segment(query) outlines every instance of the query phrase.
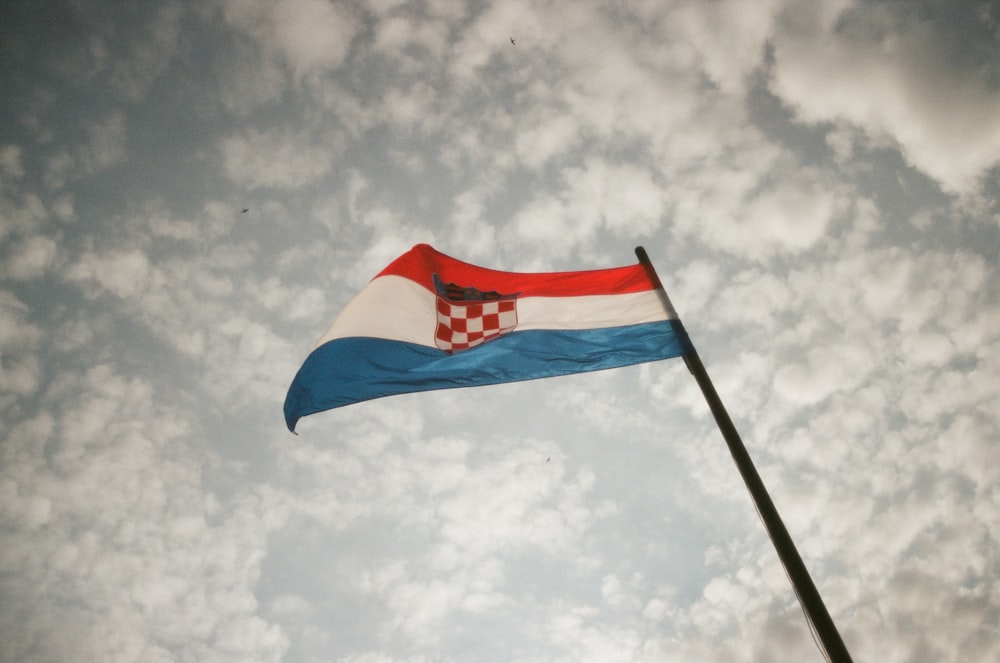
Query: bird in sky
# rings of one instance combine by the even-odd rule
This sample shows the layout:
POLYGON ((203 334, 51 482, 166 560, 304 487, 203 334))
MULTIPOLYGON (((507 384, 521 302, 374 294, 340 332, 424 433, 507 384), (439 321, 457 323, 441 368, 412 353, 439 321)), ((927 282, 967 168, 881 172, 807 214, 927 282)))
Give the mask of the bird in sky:
POLYGON ((249 208, 243 208, 241 211, 241 213, 245 214, 246 213, 249 211, 249 208))
POLYGON ((513 37, 510 37, 510 41, 512 45, 516 45, 516 42, 513 37))

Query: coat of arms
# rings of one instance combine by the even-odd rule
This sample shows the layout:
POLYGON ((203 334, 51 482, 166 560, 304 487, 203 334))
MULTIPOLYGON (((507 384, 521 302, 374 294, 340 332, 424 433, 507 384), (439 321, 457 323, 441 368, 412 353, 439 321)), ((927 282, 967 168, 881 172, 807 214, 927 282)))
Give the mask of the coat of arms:
POLYGON ((437 295, 436 301, 437 319, 435 342, 439 348, 450 354, 473 348, 513 330, 517 324, 516 299, 519 293, 506 295, 493 291, 482 291, 474 287, 445 283, 434 273, 433 279, 437 295))

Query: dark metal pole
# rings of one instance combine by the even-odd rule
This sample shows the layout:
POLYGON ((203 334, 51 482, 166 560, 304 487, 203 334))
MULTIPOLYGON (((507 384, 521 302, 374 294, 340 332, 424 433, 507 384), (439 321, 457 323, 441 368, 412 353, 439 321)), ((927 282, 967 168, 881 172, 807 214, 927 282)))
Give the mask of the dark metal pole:
MULTIPOLYGON (((826 659, 832 663, 853 663, 849 653, 763 483, 703 364, 691 343, 683 358, 694 376, 706 400, 743 479, 770 539, 788 576, 819 646, 826 659)), ((667 311, 676 315, 656 272, 644 248, 640 246, 635 249, 636 254, 658 288, 667 311)))

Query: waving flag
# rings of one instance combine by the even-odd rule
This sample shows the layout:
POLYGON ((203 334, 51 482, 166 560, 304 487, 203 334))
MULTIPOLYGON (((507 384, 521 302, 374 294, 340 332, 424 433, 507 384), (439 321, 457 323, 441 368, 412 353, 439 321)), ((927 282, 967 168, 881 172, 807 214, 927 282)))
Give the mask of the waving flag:
POLYGON ((690 346, 682 326, 662 302, 653 279, 641 264, 600 270, 548 273, 515 273, 498 271, 467 264, 420 243, 394 261, 380 273, 346 306, 317 344, 293 380, 284 403, 285 422, 292 431, 301 416, 370 399, 402 393, 526 380, 616 367, 679 356, 690 346))

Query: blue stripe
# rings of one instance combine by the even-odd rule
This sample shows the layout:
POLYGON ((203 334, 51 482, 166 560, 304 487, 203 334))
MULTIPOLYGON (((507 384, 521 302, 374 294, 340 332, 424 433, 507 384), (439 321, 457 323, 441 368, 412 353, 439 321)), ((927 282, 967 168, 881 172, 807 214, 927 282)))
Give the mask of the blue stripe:
POLYGON ((410 343, 365 337, 340 338, 325 343, 310 354, 290 386, 284 406, 286 422, 291 431, 302 416, 371 399, 398 394, 439 389, 485 385, 541 378, 618 367, 683 355, 690 345, 683 328, 677 320, 620 327, 577 331, 530 330, 507 334, 470 350, 450 355, 438 349, 410 343))

